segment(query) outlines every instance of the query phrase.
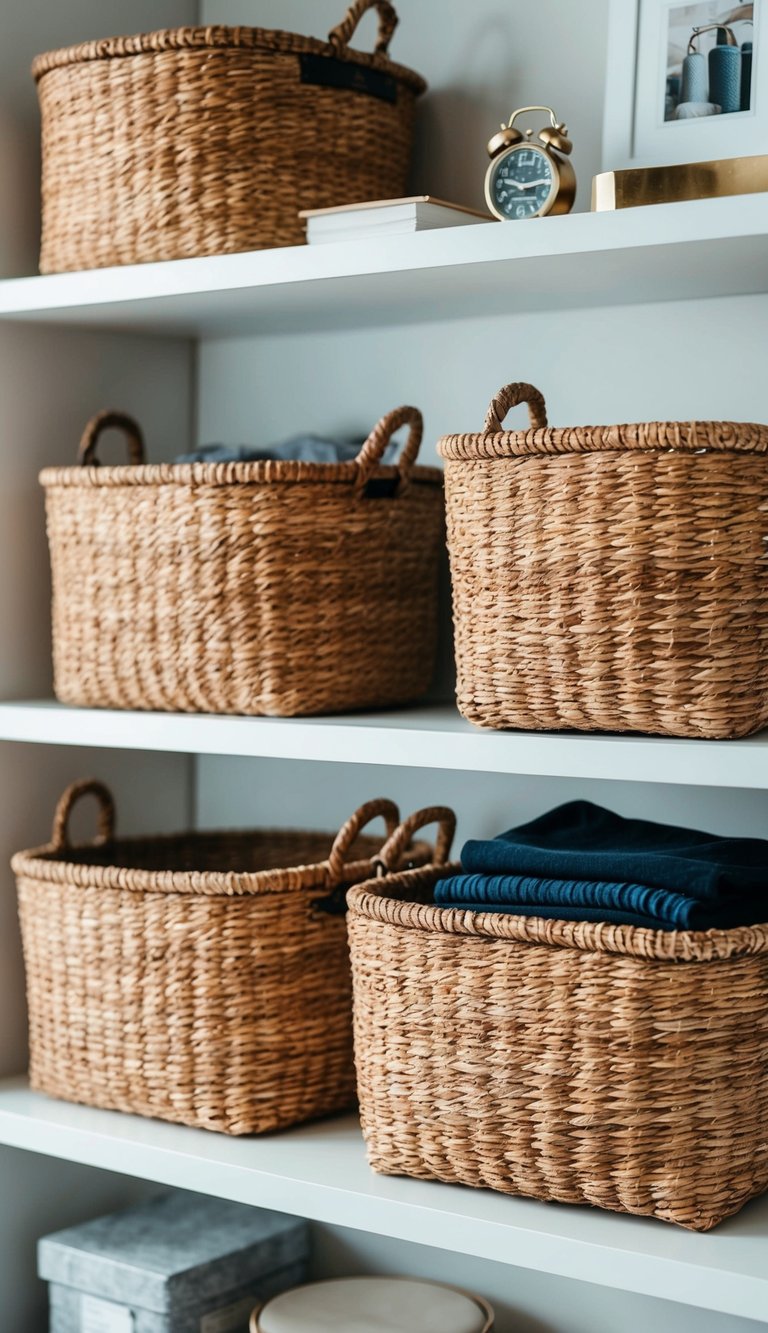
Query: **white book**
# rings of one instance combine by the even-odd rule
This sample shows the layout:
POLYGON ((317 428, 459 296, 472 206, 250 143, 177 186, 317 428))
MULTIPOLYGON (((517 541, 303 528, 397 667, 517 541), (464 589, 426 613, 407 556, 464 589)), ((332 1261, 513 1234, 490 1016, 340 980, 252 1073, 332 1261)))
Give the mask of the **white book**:
POLYGON ((300 215, 307 223, 307 239, 309 244, 344 241, 366 237, 379 237, 496 221, 491 215, 427 196, 418 196, 404 199, 382 200, 327 209, 302 211, 300 215))

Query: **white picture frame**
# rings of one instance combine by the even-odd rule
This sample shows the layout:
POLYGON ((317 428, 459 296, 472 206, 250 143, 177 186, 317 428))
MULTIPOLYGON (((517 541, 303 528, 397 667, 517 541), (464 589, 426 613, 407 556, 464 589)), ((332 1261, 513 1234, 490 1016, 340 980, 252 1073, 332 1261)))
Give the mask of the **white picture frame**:
MULTIPOLYGON (((755 0, 753 11, 753 57, 750 110, 722 115, 712 115, 694 119, 664 120, 664 108, 671 11, 700 8, 703 12, 713 7, 715 0, 703 0, 686 6, 679 0, 610 0, 602 163, 603 171, 747 156, 768 152, 768 57, 760 48, 764 30, 768 41, 767 0, 755 0)), ((719 7, 724 13, 736 8, 725 1, 719 7)))

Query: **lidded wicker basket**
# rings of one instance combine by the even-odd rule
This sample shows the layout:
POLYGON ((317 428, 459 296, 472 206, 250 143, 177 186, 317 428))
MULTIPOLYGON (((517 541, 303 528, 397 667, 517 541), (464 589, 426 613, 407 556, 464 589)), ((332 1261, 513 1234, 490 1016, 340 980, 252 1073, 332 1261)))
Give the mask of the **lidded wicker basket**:
MULTIPOLYGON (((342 887, 369 876, 380 841, 358 835, 369 821, 383 815, 390 833, 398 823, 397 806, 383 798, 363 804, 333 840, 323 833, 281 831, 204 833, 115 840, 113 798, 100 782, 73 783, 58 803, 50 845, 14 856, 27 980, 32 1087, 58 1098, 240 1135, 265 1132, 349 1107, 355 1099, 349 961, 344 917, 328 910, 342 887), (71 846, 67 828, 73 805, 87 793, 97 797, 100 809, 99 837, 89 846, 71 846)), ((409 855, 423 862, 429 850, 419 845, 409 855)))
POLYGON ((439 557, 445 532, 441 470, 414 466, 422 435, 421 414, 406 406, 388 414, 375 427, 355 461, 334 464, 287 461, 145 465, 142 435, 134 420, 120 413, 102 413, 89 423, 80 446, 80 466, 43 470, 53 585, 54 688, 60 701, 83 706, 283 716, 327 713, 405 703, 423 695, 431 682, 436 656, 439 557), (100 468, 95 460, 98 437, 107 427, 119 427, 129 440, 131 465, 100 468), (391 436, 405 423, 411 429, 397 466, 379 465, 391 436))
POLYGON ((500 728, 635 731, 705 738, 741 737, 766 725, 768 713, 768 427, 734 422, 659 422, 598 427, 548 428, 544 399, 530 384, 511 384, 490 405, 483 433, 445 437, 437 446, 444 462, 458 676, 457 695, 460 712, 477 725, 500 728), (531 430, 506 432, 501 425, 509 408, 523 401, 529 404, 531 430))
POLYGON ((768 926, 680 933, 433 906, 433 884, 461 867, 437 864, 446 854, 454 821, 450 811, 431 809, 406 821, 378 855, 387 874, 348 891, 348 928, 353 972, 355 1052, 362 1123, 371 1165, 378 1172, 489 1188, 520 1196, 652 1216, 696 1230, 708 1230, 768 1188, 768 926), (399 850, 419 827, 439 817, 444 824, 433 866, 395 872, 399 850))
POLYGON ((33 64, 42 114, 43 226, 40 268, 51 272, 301 244, 305 238, 298 211, 401 196, 406 192, 416 97, 427 88, 420 75, 390 61, 387 52, 398 18, 389 0, 356 0, 325 43, 288 32, 242 27, 189 27, 90 42, 38 56, 33 64), (379 31, 374 54, 363 54, 349 47, 360 18, 372 7, 378 11, 379 31))

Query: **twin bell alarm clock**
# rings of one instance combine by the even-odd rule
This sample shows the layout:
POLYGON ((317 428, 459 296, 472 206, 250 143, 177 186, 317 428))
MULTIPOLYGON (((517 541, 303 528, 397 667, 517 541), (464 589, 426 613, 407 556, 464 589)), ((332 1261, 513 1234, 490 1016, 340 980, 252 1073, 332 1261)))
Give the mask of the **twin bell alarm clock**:
POLYGON ((573 206, 576 190, 575 172, 569 159, 573 144, 567 136, 567 126, 558 122, 553 109, 541 106, 520 107, 488 142, 488 153, 492 159, 486 175, 485 194, 488 207, 501 221, 518 220, 567 213, 573 206), (533 129, 519 130, 514 123, 522 115, 538 112, 547 113, 551 122, 538 133, 536 143, 532 142, 533 129))

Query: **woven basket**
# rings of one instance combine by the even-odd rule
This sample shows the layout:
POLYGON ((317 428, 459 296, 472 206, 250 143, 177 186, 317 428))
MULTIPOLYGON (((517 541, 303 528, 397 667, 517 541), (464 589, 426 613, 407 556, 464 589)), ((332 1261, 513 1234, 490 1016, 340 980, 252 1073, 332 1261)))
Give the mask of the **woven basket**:
POLYGON ((305 238, 299 211, 404 195, 406 189, 416 97, 427 87, 419 75, 388 60, 387 50, 398 19, 389 0, 356 0, 326 43, 286 32, 239 27, 184 28, 91 42, 36 57, 33 66, 42 114, 43 208, 41 271, 50 272, 301 244, 305 238), (362 54, 348 47, 361 16, 373 6, 379 13, 379 32, 374 55, 362 54))
MULTIPOLYGON (((370 1163, 377 1172, 488 1187, 510 1194, 652 1216, 696 1230, 708 1230, 768 1187, 768 925, 692 934, 441 908, 431 904, 435 880, 460 867, 436 865, 359 884, 348 893, 348 929, 353 970, 355 1041, 359 1101, 370 1163)), ((435 861, 445 857, 453 819, 450 811, 428 810, 407 820, 376 860, 386 868, 396 865, 400 850, 422 824, 441 817, 444 825, 435 861)))
POLYGON ((409 702, 424 693, 430 684, 436 656, 438 576, 444 526, 441 471, 413 466, 423 430, 417 410, 403 407, 379 421, 355 461, 333 465, 293 462, 145 465, 140 428, 124 414, 103 413, 90 423, 81 442, 80 466, 43 471, 53 578, 53 629, 55 692, 69 704, 123 708, 276 715, 320 714, 409 702), (101 431, 118 425, 129 437, 131 465, 101 468, 94 451, 101 431), (378 466, 391 435, 406 422, 411 430, 398 466, 378 466))
POLYGON ((543 398, 531 385, 513 384, 502 390, 489 409, 483 434, 446 437, 437 446, 444 459, 458 673, 457 698, 463 716, 483 727, 635 731, 706 738, 742 737, 768 722, 768 427, 720 422, 664 423, 548 429, 543 398), (532 430, 502 431, 502 422, 511 405, 528 401, 532 430))
MULTIPOLYGON (((354 1100, 350 978, 344 918, 330 913, 335 889, 369 876, 378 840, 357 837, 369 820, 383 815, 390 831, 398 824, 397 807, 385 799, 364 804, 335 837, 312 832, 202 833, 115 841, 113 800, 104 785, 89 780, 71 785, 58 803, 50 845, 14 856, 27 978, 32 1087, 59 1098, 240 1135, 276 1129, 348 1107, 354 1100), (86 793, 96 796, 100 809, 100 833, 93 845, 72 847, 67 826, 73 806, 86 793)), ((419 845, 410 855, 423 862, 429 850, 419 845)))

